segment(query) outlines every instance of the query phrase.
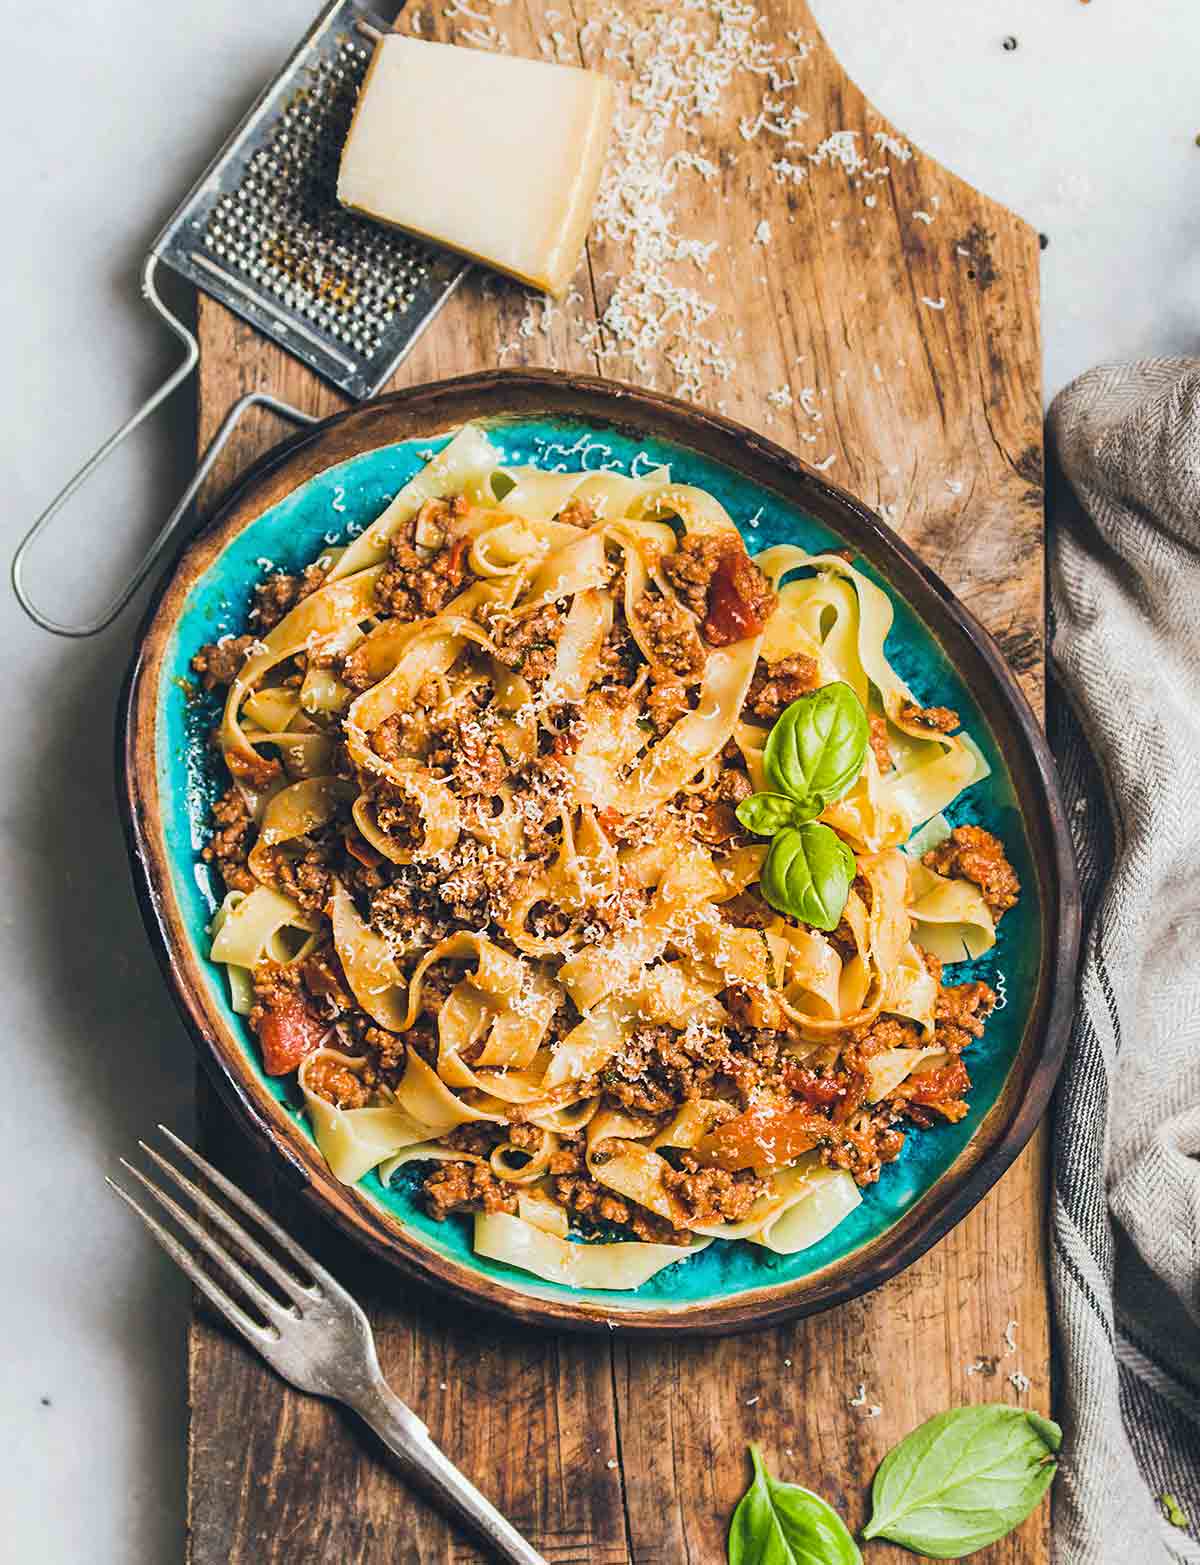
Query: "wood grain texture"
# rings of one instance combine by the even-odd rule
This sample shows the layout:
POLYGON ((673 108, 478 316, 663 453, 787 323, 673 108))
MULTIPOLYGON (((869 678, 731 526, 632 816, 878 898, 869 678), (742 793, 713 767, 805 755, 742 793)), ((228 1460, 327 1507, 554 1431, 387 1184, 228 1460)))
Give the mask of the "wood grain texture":
MULTIPOLYGON (((819 1490, 855 1524, 864 1518, 869 1480, 882 1454, 918 1421, 960 1401, 1010 1400, 1048 1409, 1049 1367, 1044 1239, 1045 1144, 1040 1136, 990 1195, 940 1246, 878 1292, 819 1318, 720 1342, 593 1340, 510 1330, 425 1295, 398 1298, 398 1283, 304 1214, 286 1190, 270 1195, 279 1212, 369 1304, 387 1376, 452 1455, 557 1565, 720 1565, 728 1515, 747 1478, 746 1441, 759 1440, 776 1471, 819 1490), (1033 1383, 1023 1399, 1007 1377, 1019 1368, 1033 1383), (1017 1353, 1005 1352, 1004 1327, 1015 1319, 1017 1353), (966 1374, 978 1358, 995 1373, 966 1374)), ((1036 234, 918 152, 908 160, 872 155, 891 175, 863 182, 835 163, 815 166, 800 184, 780 184, 769 169, 780 148, 764 134, 746 141, 737 120, 759 113, 762 87, 738 77, 705 149, 721 170, 715 180, 688 182, 675 201, 680 234, 720 242, 707 267, 725 338, 739 346, 729 378, 704 385, 704 399, 798 451, 883 512, 997 635, 1036 706, 1041 701, 1043 666, 1041 415, 1036 234), (752 242, 761 221, 770 224, 769 244, 752 242), (767 393, 787 386, 792 406, 767 393)), ((462 1565, 483 1559, 404 1484, 340 1413, 291 1393, 239 1345, 199 1315, 191 1334, 191 1564, 462 1565)), ((476 275, 468 278, 395 379, 407 385, 496 364, 550 364, 676 388, 675 373, 658 357, 642 374, 619 352, 600 358, 580 341, 579 321, 603 311, 625 260, 612 245, 593 242, 577 283, 582 302, 547 323, 522 289, 476 275)), ((262 386, 311 411, 332 411, 340 400, 219 307, 201 300, 200 442, 206 441, 237 392, 262 386)), ((810 116, 798 133, 809 148, 848 128, 866 150, 895 133, 845 77, 800 0, 772 5, 762 37, 811 41, 794 98, 810 116)), ((273 1184, 201 1082, 205 1150, 260 1193, 273 1184)), ((573 50, 585 12, 551 25, 539 0, 497 11, 513 52, 537 56, 541 39, 561 29, 573 50)), ((1046 1510, 978 1558, 993 1565, 1048 1559, 1046 1510)), ((249 423, 213 480, 214 493, 280 432, 268 418, 249 423)), ((453 37, 452 6, 419 5, 422 36, 453 37)), ((890 1565, 911 1557, 874 1543, 869 1558, 890 1565)))

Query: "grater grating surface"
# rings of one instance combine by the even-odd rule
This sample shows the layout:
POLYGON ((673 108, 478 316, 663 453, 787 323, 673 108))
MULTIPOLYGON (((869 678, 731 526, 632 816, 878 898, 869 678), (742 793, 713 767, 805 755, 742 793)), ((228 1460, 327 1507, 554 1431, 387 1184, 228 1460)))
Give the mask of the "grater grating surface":
POLYGON ((166 225, 152 250, 174 270, 226 305, 353 398, 362 398, 379 390, 470 265, 463 258, 344 211, 336 200, 336 181, 340 155, 377 34, 389 26, 354 0, 333 0, 288 63, 262 95, 166 225))
POLYGON ((336 180, 341 151, 374 44, 389 26, 355 0, 331 0, 283 69, 261 95, 163 228, 142 266, 142 297, 185 348, 184 360, 75 473, 33 523, 13 554, 11 573, 14 594, 32 621, 56 635, 86 639, 114 622, 165 550, 244 412, 262 406, 299 429, 318 420, 265 391, 249 391, 230 408, 186 489, 129 580, 100 612, 81 622, 62 622, 35 603, 25 577, 32 547, 63 507, 113 451, 193 373, 201 351, 194 334, 163 302, 156 287, 156 269, 161 262, 222 303, 353 398, 366 398, 380 389, 470 266, 463 258, 344 211, 336 201, 336 180))

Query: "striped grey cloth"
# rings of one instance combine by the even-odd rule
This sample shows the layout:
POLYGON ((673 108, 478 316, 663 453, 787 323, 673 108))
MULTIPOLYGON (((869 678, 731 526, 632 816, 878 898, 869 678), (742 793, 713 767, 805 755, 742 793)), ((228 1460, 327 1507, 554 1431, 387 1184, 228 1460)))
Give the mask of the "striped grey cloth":
POLYGON ((1050 409, 1050 435, 1069 488, 1054 510, 1051 544, 1052 739, 1059 761, 1083 882, 1085 927, 1079 1011, 1055 1110, 1051 1256, 1061 1374, 1059 1399, 1067 1440, 1054 1504, 1056 1565, 1148 1565, 1200 1561, 1200 895, 1200 360, 1158 360, 1092 370, 1065 389, 1050 409), (1174 1495, 1191 1524, 1183 1531, 1165 1521, 1160 1496, 1174 1495))

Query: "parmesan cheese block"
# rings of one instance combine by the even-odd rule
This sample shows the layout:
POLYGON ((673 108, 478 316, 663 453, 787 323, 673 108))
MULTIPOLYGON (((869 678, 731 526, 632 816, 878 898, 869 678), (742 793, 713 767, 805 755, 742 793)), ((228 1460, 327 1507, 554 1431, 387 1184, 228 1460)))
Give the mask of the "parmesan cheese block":
POLYGON ((578 264, 602 168, 612 115, 612 85, 606 78, 585 70, 391 35, 379 42, 362 88, 339 168, 338 198, 346 207, 463 253, 555 295, 563 295, 578 264))

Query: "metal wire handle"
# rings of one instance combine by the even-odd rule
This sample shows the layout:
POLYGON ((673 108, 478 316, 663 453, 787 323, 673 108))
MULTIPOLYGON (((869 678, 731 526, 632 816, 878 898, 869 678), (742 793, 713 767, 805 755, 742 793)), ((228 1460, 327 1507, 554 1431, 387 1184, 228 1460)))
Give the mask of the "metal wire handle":
POLYGON ((202 457, 193 478, 126 585, 97 617, 77 625, 62 623, 42 612, 32 601, 24 580, 27 552, 54 517, 105 460, 162 402, 193 373, 199 358, 199 345, 193 333, 169 310, 158 295, 154 280, 159 257, 151 252, 143 268, 141 281, 142 295, 186 348, 184 361, 76 473, 31 526, 13 556, 11 571, 12 588, 22 608, 36 624, 55 635, 79 639, 91 637, 106 629, 125 608, 163 552, 243 414, 251 407, 263 406, 297 427, 311 426, 319 420, 263 392, 249 393, 232 406, 202 457))

